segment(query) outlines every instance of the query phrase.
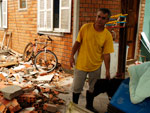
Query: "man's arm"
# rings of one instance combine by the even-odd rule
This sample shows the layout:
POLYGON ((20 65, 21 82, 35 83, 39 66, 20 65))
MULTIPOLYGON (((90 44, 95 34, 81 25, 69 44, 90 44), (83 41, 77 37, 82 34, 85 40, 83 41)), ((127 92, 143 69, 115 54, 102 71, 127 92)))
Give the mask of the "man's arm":
POLYGON ((110 54, 103 54, 104 61, 106 70, 106 79, 110 79, 110 54))
POLYGON ((73 46, 70 58, 70 65, 72 68, 75 63, 74 56, 77 51, 80 47, 80 44, 77 40, 73 46))

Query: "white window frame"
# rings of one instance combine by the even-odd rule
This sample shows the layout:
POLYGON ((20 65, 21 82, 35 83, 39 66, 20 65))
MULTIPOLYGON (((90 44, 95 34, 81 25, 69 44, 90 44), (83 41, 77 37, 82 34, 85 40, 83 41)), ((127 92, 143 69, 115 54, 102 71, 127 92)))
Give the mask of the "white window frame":
POLYGON ((25 10, 27 10, 27 0, 25 0, 26 2, 26 7, 24 8, 20 8, 20 0, 18 0, 18 8, 20 11, 25 10))
MULTIPOLYGON (((52 34, 53 33, 60 33, 62 36, 62 33, 70 33, 71 31, 71 6, 72 0, 69 0, 69 6, 67 7, 62 7, 62 1, 64 0, 60 0, 59 5, 60 9, 59 7, 59 28, 53 28, 53 10, 54 12, 53 8, 54 6, 53 7, 54 0, 50 0, 51 2, 51 8, 52 9, 47 9, 47 1, 49 0, 43 0, 46 5, 43 7, 46 9, 43 9, 44 15, 43 17, 45 18, 41 20, 44 20, 44 27, 40 27, 40 21, 41 23, 40 19, 41 21, 40 16, 40 11, 42 11, 40 8, 40 4, 41 6, 40 1, 42 0, 38 0, 38 8, 37 15, 38 13, 37 26, 37 32, 41 32, 45 33, 44 32, 52 34), (62 10, 67 10, 68 13, 66 14, 68 18, 66 19, 68 20, 65 25, 68 27, 65 29, 62 28, 61 23, 61 14, 62 10), (46 12, 49 10, 51 11, 51 20, 50 18, 51 22, 51 26, 48 30, 47 26, 48 27, 46 24, 47 17, 46 12)), ((63 14, 62 16, 64 16, 63 14)))
POLYGON ((0 9, 1 7, 0 12, 0 28, 2 28, 6 29, 7 27, 7 0, 2 0, 1 5, 0 9))

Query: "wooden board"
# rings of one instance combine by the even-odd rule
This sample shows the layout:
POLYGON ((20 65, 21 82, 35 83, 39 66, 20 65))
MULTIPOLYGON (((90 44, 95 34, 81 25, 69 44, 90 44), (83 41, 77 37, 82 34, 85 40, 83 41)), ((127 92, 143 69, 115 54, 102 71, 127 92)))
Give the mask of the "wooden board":
POLYGON ((8 62, 1 64, 0 63, 0 67, 6 67, 16 65, 18 65, 18 62, 16 61, 11 61, 13 62, 8 62))

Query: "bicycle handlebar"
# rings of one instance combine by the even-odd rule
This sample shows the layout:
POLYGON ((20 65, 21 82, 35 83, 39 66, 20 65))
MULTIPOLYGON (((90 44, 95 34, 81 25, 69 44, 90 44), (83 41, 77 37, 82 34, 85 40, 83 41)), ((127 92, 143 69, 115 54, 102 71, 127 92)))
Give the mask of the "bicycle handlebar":
POLYGON ((53 39, 51 39, 51 37, 45 34, 40 33, 36 33, 40 36, 44 35, 48 37, 48 41, 53 41, 53 39))

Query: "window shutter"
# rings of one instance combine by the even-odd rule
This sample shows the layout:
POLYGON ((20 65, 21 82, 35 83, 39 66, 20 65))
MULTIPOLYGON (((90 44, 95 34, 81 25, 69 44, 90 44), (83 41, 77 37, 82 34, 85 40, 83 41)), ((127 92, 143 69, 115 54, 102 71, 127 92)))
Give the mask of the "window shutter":
POLYGON ((53 21, 52 19, 53 15, 52 17, 53 13, 53 0, 38 0, 38 31, 52 31, 53 21))
POLYGON ((46 15, 46 22, 45 20, 46 24, 45 22, 46 26, 46 31, 52 31, 53 29, 53 0, 45 0, 47 1, 46 5, 47 3, 46 9, 46 13, 45 11, 46 15))
POLYGON ((65 32, 69 33, 70 32, 71 24, 71 0, 60 0, 60 13, 59 18, 60 16, 59 20, 59 24, 60 32, 65 32))
POLYGON ((3 0, 2 3, 2 20, 3 28, 7 28, 7 0, 3 0))
POLYGON ((45 27, 44 29, 44 8, 45 0, 38 0, 38 23, 37 21, 38 27, 38 31, 44 31, 45 27))

